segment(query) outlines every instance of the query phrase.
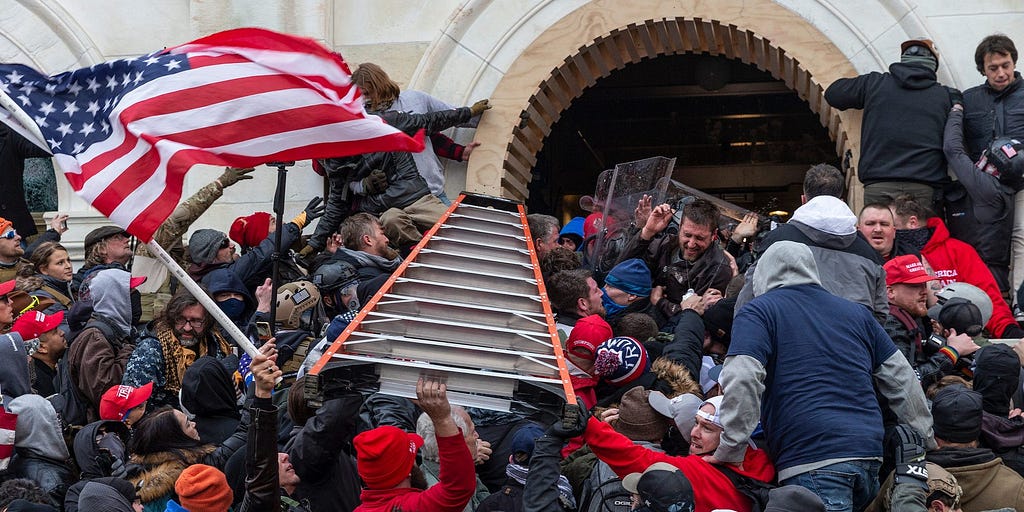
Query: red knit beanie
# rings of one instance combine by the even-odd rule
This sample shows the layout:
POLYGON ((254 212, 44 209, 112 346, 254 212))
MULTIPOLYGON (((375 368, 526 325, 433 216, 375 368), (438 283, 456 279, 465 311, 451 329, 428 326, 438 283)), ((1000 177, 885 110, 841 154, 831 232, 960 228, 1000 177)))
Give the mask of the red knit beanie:
POLYGON ((232 240, 244 247, 257 247, 268 235, 272 218, 270 213, 264 212, 257 212, 248 216, 239 217, 233 222, 229 231, 229 235, 232 240))
POLYGON ((394 426, 381 426, 362 433, 353 438, 357 454, 357 467, 359 475, 369 489, 389 489, 394 487, 410 474, 418 450, 423 444, 423 440, 419 435, 406 432, 394 426))
POLYGON ((180 504, 184 508, 190 511, 219 512, 227 512, 231 507, 233 500, 233 493, 223 473, 219 470, 211 466, 202 464, 195 464, 182 471, 175 484, 175 491, 178 495, 180 504))

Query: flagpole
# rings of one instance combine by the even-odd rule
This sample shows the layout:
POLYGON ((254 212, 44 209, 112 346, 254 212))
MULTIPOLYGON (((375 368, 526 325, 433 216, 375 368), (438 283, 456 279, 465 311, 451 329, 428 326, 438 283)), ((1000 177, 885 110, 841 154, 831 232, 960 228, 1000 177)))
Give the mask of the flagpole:
POLYGON ((178 264, 156 241, 152 240, 146 244, 151 254, 167 267, 169 271, 202 305, 218 324, 222 326, 230 338, 250 356, 255 357, 258 352, 257 348, 218 306, 213 300, 178 264))

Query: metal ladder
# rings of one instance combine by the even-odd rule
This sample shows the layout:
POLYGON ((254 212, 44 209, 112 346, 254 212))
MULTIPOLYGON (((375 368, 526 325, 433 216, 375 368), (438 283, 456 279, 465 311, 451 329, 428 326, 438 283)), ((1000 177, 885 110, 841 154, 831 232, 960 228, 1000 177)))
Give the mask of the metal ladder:
POLYGON ((305 396, 315 401, 337 387, 415 398, 415 386, 420 375, 435 375, 445 379, 452 404, 506 411, 531 412, 538 409, 557 412, 565 402, 576 403, 572 389, 522 203, 500 198, 463 192, 308 373, 305 396))

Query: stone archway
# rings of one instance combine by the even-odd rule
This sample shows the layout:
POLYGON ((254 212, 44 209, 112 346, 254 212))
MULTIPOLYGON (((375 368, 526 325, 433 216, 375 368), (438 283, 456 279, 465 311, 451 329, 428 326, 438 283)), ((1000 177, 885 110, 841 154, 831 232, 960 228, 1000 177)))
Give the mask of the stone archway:
POLYGON ((838 113, 823 100, 824 89, 798 61, 768 40, 752 32, 711 20, 675 18, 647 21, 614 30, 564 60, 539 87, 520 114, 520 121, 512 130, 512 139, 507 148, 501 184, 503 195, 523 199, 528 195, 527 188, 533 167, 537 162, 536 157, 553 125, 570 104, 598 80, 629 64, 660 56, 687 53, 699 53, 739 60, 752 65, 782 81, 809 105, 836 144, 837 155, 845 154, 849 140, 838 113))
MULTIPOLYGON (((425 56, 414 81, 444 89, 442 75, 464 69, 476 69, 480 79, 467 84, 470 98, 488 94, 494 108, 483 116, 474 138, 484 143, 473 155, 466 172, 465 190, 516 198, 525 197, 530 168, 547 132, 564 107, 601 77, 626 64, 673 53, 706 53, 741 60, 775 75, 805 99, 836 142, 837 155, 852 151, 851 165, 855 166, 859 149, 860 111, 835 112, 821 101, 822 87, 838 78, 884 67, 885 59, 843 14, 823 10, 819 0, 800 0, 801 10, 770 0, 682 0, 678 1, 642 0, 623 4, 605 0, 575 1, 575 7, 545 14, 556 5, 543 2, 499 34, 488 53, 474 47, 483 60, 470 68, 457 47, 467 26, 483 22, 472 17, 460 18, 445 33, 450 36, 425 56)), ((860 202, 860 189, 852 179, 849 196, 852 205, 860 202)), ((489 10, 472 9, 472 16, 485 18, 489 10)), ((887 37, 903 38, 902 27, 887 37)), ((470 0, 466 6, 473 7, 487 0, 470 0)))

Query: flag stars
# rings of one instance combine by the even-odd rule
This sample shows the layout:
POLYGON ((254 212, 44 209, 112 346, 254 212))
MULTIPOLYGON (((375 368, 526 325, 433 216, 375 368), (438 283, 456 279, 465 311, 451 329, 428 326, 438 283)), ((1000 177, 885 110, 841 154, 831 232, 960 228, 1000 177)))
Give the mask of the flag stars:
POLYGON ((5 94, 9 94, 10 90, 8 84, 5 82, 0 82, 0 91, 1 91, 5 94))
POLYGON ((99 103, 98 101, 90 101, 86 110, 89 114, 94 114, 100 110, 99 103))
POLYGON ((5 75, 5 77, 10 83, 15 84, 19 84, 24 76, 25 75, 19 74, 16 70, 12 70, 9 74, 5 75))
POLYGON ((80 153, 85 150, 84 149, 85 147, 83 143, 75 143, 73 147, 72 154, 76 155, 80 153))
POLYGON ((126 73, 122 76, 121 85, 123 86, 127 86, 131 81, 131 75, 130 73, 126 73))
POLYGON ((62 141, 58 141, 52 138, 46 140, 46 142, 50 145, 52 149, 57 149, 61 147, 62 141))
POLYGON ((163 65, 170 71, 174 69, 180 69, 181 65, 180 61, 176 60, 172 60, 163 65))
POLYGON ((81 130, 78 132, 85 136, 89 136, 91 134, 96 131, 94 127, 94 123, 84 123, 81 130))
POLYGON ((57 85, 57 84, 52 83, 48 83, 48 84, 44 86, 44 89, 47 94, 51 94, 51 95, 56 93, 57 85))
POLYGON ((98 81, 94 77, 90 77, 87 81, 87 90, 95 94, 100 87, 101 87, 98 81))
POLYGON ((49 126, 47 121, 45 117, 39 116, 37 116, 33 118, 35 119, 36 124, 43 128, 45 128, 49 126))
POLYGON ((69 86, 68 90, 71 94, 77 96, 79 93, 83 88, 81 85, 76 82, 74 82, 69 86))
POLYGON ((73 130, 70 123, 60 123, 57 129, 62 135, 66 136, 74 131, 73 130))
POLYGON ((23 106, 31 106, 31 102, 28 96, 24 95, 18 95, 17 99, 21 102, 23 106))
POLYGON ((137 85, 143 81, 143 72, 139 71, 140 72, 137 72, 135 77, 133 80, 133 85, 137 85))
POLYGON ((20 87, 21 91, 25 93, 25 95, 30 95, 34 93, 37 89, 38 88, 33 85, 35 83, 27 83, 20 87))
POLYGON ((118 80, 112 75, 108 77, 107 78, 107 83, 105 87, 113 91, 118 87, 118 80))
POLYGON ((42 104, 40 108, 40 112, 45 116, 48 116, 57 110, 53 107, 53 102, 47 102, 42 104))
POLYGON ((75 102, 65 102, 65 107, 63 112, 68 114, 73 117, 75 113, 77 113, 80 109, 75 102))
POLYGON ((110 125, 105 121, 101 121, 101 131, 105 134, 109 134, 110 130, 110 125))
POLYGON ((151 55, 150 57, 149 57, 143 61, 147 66, 158 63, 159 61, 160 60, 156 57, 151 55))

